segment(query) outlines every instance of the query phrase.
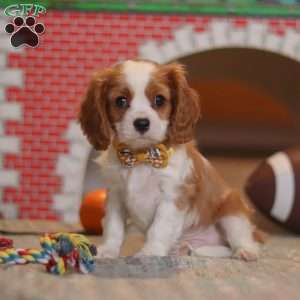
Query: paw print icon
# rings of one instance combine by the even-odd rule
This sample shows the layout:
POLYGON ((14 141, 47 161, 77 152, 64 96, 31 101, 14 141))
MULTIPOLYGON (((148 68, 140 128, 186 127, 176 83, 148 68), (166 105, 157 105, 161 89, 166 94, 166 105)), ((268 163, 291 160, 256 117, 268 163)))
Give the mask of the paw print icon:
POLYGON ((39 35, 43 34, 45 30, 45 26, 41 23, 36 23, 34 16, 29 16, 25 18, 19 16, 14 18, 13 22, 6 25, 5 30, 9 34, 11 34, 11 43, 13 47, 18 47, 22 45, 26 45, 30 47, 34 47, 38 46, 39 42, 39 35))

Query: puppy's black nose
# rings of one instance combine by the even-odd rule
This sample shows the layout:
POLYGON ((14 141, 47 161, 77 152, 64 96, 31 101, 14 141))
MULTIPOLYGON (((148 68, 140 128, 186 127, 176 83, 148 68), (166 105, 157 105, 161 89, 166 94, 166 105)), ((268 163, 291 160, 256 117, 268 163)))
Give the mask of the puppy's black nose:
POLYGON ((145 133, 149 128, 150 127, 150 123, 149 119, 145 118, 140 118, 136 119, 133 123, 134 126, 137 131, 141 133, 145 133))

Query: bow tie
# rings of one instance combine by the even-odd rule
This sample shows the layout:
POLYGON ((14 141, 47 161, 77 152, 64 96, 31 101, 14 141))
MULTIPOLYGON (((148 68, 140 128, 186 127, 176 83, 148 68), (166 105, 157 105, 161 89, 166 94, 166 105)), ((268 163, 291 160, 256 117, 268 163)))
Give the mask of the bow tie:
POLYGON ((146 149, 134 151, 129 148, 126 144, 121 143, 116 146, 117 155, 121 163, 125 166, 131 168, 135 166, 140 163, 146 163, 150 164, 155 168, 163 168, 167 166, 171 155, 173 152, 173 148, 168 148, 163 144, 158 144, 154 146, 150 147, 146 149))

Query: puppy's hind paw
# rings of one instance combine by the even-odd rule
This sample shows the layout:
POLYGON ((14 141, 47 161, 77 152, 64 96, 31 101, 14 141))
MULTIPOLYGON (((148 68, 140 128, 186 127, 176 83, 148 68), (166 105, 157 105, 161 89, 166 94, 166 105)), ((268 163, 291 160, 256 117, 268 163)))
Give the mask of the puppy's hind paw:
POLYGON ((258 259, 259 255, 259 247, 255 245, 256 246, 250 247, 240 247, 235 250, 233 254, 233 258, 234 258, 246 261, 255 261, 258 259))

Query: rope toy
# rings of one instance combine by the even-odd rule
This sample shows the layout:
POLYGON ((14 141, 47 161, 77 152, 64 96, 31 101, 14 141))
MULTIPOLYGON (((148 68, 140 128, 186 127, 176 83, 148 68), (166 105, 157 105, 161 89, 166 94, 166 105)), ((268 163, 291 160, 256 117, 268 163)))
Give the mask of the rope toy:
POLYGON ((17 264, 37 263, 45 265, 48 272, 55 274, 61 275, 65 273, 70 269, 71 269, 84 274, 91 272, 95 269, 95 265, 93 256, 96 256, 97 252, 96 247, 83 235, 71 233, 57 233, 53 234, 45 234, 40 239, 40 244, 42 249, 14 249, 12 240, 4 238, 0 238, 0 264, 4 264, 8 265, 17 264))

